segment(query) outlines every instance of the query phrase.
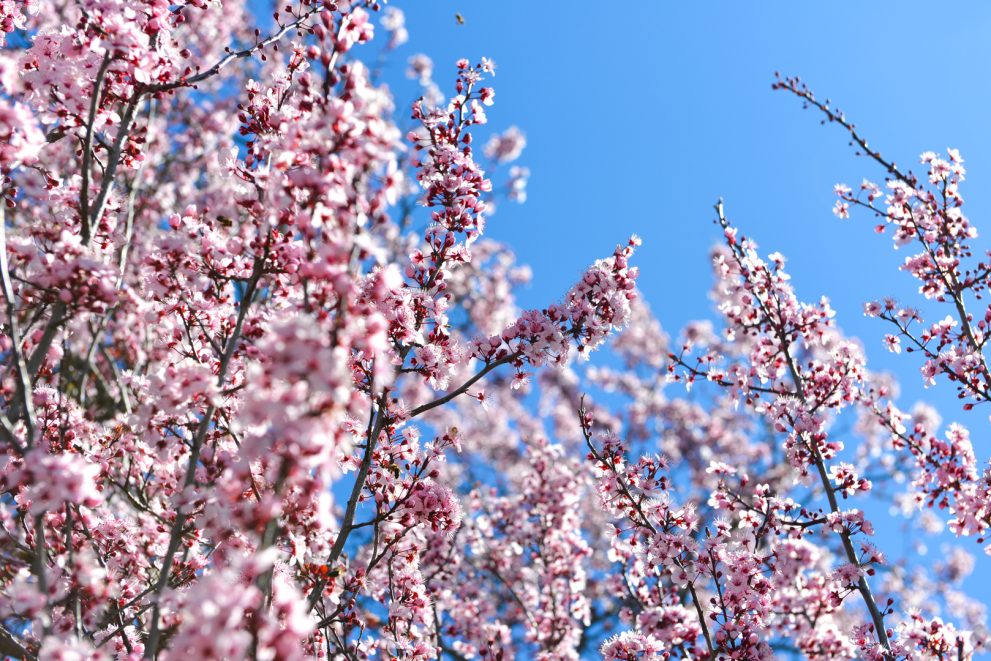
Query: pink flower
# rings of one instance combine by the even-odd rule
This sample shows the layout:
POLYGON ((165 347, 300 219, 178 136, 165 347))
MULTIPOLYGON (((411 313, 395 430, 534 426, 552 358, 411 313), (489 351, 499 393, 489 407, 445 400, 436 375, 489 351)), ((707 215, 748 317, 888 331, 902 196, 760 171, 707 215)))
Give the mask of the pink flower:
POLYGON ((900 339, 896 336, 887 333, 884 337, 884 341, 885 345, 889 351, 896 354, 901 353, 901 346, 900 339))
POLYGON ((514 126, 506 130, 503 134, 494 136, 490 139, 485 148, 485 155, 489 158, 498 163, 506 163, 518 159, 526 145, 526 139, 524 135, 518 128, 514 126))

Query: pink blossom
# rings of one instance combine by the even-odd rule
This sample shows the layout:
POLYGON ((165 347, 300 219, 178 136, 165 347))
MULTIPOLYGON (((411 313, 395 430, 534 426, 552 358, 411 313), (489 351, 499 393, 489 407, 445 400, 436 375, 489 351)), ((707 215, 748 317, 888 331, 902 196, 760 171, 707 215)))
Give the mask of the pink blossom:
POLYGON ((485 155, 490 159, 498 163, 507 163, 518 159, 526 145, 526 139, 524 134, 515 126, 508 129, 500 135, 495 135, 490 139, 485 148, 485 155))

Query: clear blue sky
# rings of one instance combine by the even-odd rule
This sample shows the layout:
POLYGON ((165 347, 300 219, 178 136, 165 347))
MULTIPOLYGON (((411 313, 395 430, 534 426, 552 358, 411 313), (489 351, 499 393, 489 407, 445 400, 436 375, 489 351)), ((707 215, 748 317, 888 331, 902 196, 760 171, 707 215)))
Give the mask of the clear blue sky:
MULTIPOLYGON (((635 231, 645 240, 636 260, 641 267, 640 286, 666 329, 673 333, 690 319, 711 316, 708 250, 720 236, 711 221, 713 201, 723 196, 731 219, 760 243, 764 255, 777 249, 786 255, 800 297, 829 296, 845 332, 863 339, 873 369, 894 371, 903 383, 902 405, 934 395, 946 421, 958 420, 970 426, 980 459, 991 457, 987 408, 964 414, 947 386, 924 392, 914 356, 891 356, 881 346, 882 325, 862 315, 865 300, 890 295, 913 299, 916 285, 897 269, 906 254, 893 251, 889 238, 872 233, 873 220, 863 215, 841 222, 831 214, 833 183, 884 178, 875 165, 855 155, 838 127, 824 126, 794 98, 770 89, 774 71, 801 75, 821 97, 831 97, 886 156, 913 168, 921 151, 960 147, 969 172, 964 191, 967 213, 985 233, 977 247, 990 246, 991 133, 987 130, 991 72, 991 3, 851 2, 573 2, 409 0, 393 3, 405 11, 411 38, 391 64, 385 79, 398 82, 408 54, 425 51, 435 62, 435 80, 444 87, 456 58, 489 56, 497 63, 496 105, 488 115, 495 129, 518 124, 527 134, 528 145, 521 162, 532 170, 528 202, 522 206, 502 204, 487 233, 510 244, 534 272, 534 284, 521 295, 526 306, 540 306, 563 293, 584 267, 635 231)), ((968 592, 991 602, 991 562, 970 539, 961 542, 979 556, 968 592)), ((897 553, 896 524, 879 522, 883 546, 897 553)), ((402 84, 397 83, 397 103, 404 104, 402 84)))

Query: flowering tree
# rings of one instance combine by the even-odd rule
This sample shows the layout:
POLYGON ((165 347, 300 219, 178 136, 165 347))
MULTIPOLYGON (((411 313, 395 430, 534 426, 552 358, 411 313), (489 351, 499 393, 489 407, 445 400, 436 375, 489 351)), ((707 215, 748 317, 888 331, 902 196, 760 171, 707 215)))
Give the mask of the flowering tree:
MULTIPOLYGON (((720 324, 692 323, 673 344, 635 293, 634 237, 591 266, 562 298, 539 310, 517 310, 512 290, 530 277, 507 247, 481 237, 495 202, 525 199, 526 169, 512 165, 495 187, 491 174, 520 156, 526 139, 514 126, 475 147, 493 101, 491 61, 457 61, 447 95, 424 55, 409 61, 422 98, 399 110, 362 53, 379 30, 385 54, 406 40, 402 12, 375 2, 307 0, 278 7, 272 24, 253 28, 247 7, 234 1, 4 0, 0 13, 6 43, 0 58, 2 361, 0 436, 0 654, 19 659, 263 659, 452 658, 765 659, 782 652, 822 659, 968 658, 985 646, 984 608, 957 589, 973 563, 962 549, 927 573, 890 560, 872 542, 868 503, 893 497, 943 511, 954 533, 983 537, 991 523, 991 473, 981 473, 965 429, 953 425, 940 435, 934 410, 899 411, 890 378, 868 371, 860 346, 837 330, 828 302, 800 302, 776 253, 765 260, 716 207, 725 240, 713 255, 720 324), (612 367, 590 367, 583 361, 615 330, 612 367)), ((887 301, 867 310, 893 326, 886 343, 922 353, 926 380, 951 379, 969 408, 991 396, 991 377, 982 353, 991 311, 977 322, 970 313, 991 275, 986 263, 968 264, 973 229, 960 211, 961 158, 927 155, 929 186, 873 153, 844 117, 788 78, 777 83, 838 122, 890 178, 886 186, 838 187, 838 215, 862 205, 896 227, 896 241, 921 249, 906 265, 926 297, 951 307, 947 321, 924 327, 920 313, 887 301)))

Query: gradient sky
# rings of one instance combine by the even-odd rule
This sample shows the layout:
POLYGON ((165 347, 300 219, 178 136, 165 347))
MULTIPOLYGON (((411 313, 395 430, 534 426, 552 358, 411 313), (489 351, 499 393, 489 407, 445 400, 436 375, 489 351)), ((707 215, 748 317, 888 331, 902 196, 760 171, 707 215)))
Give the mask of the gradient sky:
MULTIPOLYGON (((401 107, 414 92, 401 78, 407 55, 423 51, 435 61, 435 78, 441 86, 453 79, 454 60, 489 56, 497 63, 496 104, 488 114, 494 130, 517 124, 529 141, 520 163, 533 171, 526 205, 503 204, 490 222, 487 235, 507 242, 534 271, 534 284, 521 294, 524 306, 541 306, 562 294, 589 263, 635 232, 645 241, 635 260, 641 267, 640 287, 668 332, 675 333, 687 320, 712 316, 708 251, 720 234, 712 223, 712 204, 722 195, 729 217, 760 244, 762 254, 784 252, 799 295, 806 300, 829 296, 844 330, 864 341, 872 369, 894 371, 903 383, 902 406, 926 397, 940 406, 945 422, 957 420, 970 427, 979 459, 991 457, 987 407, 963 413, 949 386, 924 391, 914 355, 890 356, 882 346, 883 323, 863 317, 863 302, 888 295, 914 300, 917 285, 897 269, 906 255, 892 250, 890 238, 873 234, 873 220, 861 214, 845 222, 832 216, 833 183, 884 178, 876 164, 855 156, 840 128, 823 125, 793 97, 770 89, 774 71, 801 75, 821 98, 830 97, 885 156, 914 169, 921 151, 960 147, 969 173, 963 189, 968 216, 991 237, 988 185, 991 180, 991 136, 987 129, 991 92, 991 3, 933 3, 787 2, 573 2, 410 0, 393 3, 406 12, 410 38, 384 71, 401 107)), ((969 539, 961 543, 978 554, 978 568, 967 590, 991 602, 991 560, 969 539)), ((878 521, 882 548, 891 551, 898 524, 878 521)), ((933 541, 929 558, 939 557, 941 541, 933 541)))

